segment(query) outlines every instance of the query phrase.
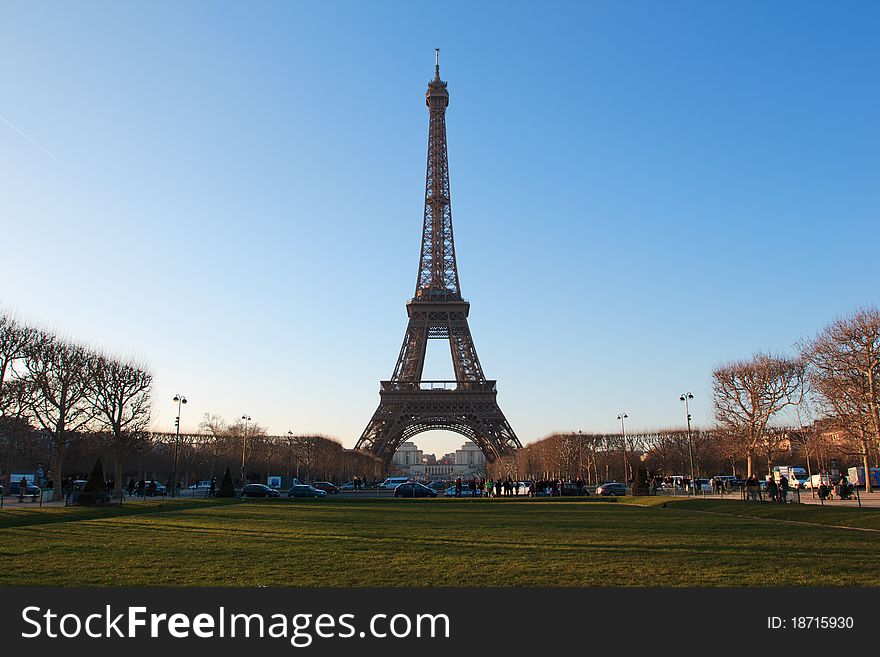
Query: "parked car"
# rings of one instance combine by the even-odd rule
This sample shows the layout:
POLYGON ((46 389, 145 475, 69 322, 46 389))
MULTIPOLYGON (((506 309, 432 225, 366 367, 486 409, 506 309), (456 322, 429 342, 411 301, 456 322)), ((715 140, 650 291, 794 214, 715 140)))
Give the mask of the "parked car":
POLYGON ((453 482, 447 481, 434 481, 427 484, 429 488, 439 492, 441 491, 445 491, 450 485, 454 485, 453 482))
POLYGON ((354 481, 349 481, 339 486, 338 489, 342 491, 354 491, 355 489, 355 485, 354 481))
MULTIPOLYGON (((696 487, 694 487, 697 493, 710 493, 713 491, 710 479, 701 478, 695 480, 696 487)), ((689 485, 687 490, 691 490, 692 487, 689 485)))
POLYGON ((417 497, 436 497, 438 492, 422 484, 415 482, 408 482, 398 485, 394 490, 394 497, 401 497, 413 498, 417 497))
MULTIPOLYGON (((41 490, 38 486, 28 482, 25 487, 24 496, 35 500, 40 496, 41 490)), ((19 497, 21 487, 19 482, 12 482, 10 485, 9 496, 19 497)))
POLYGON ((614 482, 609 482, 600 485, 596 490, 596 495, 607 496, 626 496, 626 488, 625 484, 614 482))
POLYGON ((383 489, 395 490, 399 485, 410 481, 407 477, 388 477, 383 482, 378 485, 378 488, 383 489))
POLYGON ((335 485, 330 482, 321 481, 317 482, 314 482, 310 485, 329 494, 338 494, 340 489, 335 485))
MULTIPOLYGON (((474 497, 478 495, 478 492, 475 490, 471 490, 468 486, 463 484, 459 497, 474 497)), ((456 497, 456 488, 454 484, 444 490, 444 497, 456 497)))
POLYGON ((715 475, 717 479, 721 480, 724 490, 730 491, 735 490, 739 490, 745 486, 745 480, 735 476, 729 475, 715 475))
POLYGON ((296 484, 287 491, 287 497, 296 497, 319 498, 324 497, 328 494, 326 492, 308 484, 296 484))
POLYGON ((591 495, 589 491, 584 485, 578 492, 577 486, 575 482, 563 482, 560 492, 562 496, 578 496, 576 495, 586 496, 591 495))
POLYGON ((146 482, 144 490, 144 495, 147 496, 163 496, 163 497, 167 495, 167 490, 166 486, 158 482, 146 482))
POLYGON ((253 497, 258 498, 273 497, 277 497, 281 494, 276 490, 271 488, 263 484, 246 484, 242 489, 240 494, 242 498, 253 497))

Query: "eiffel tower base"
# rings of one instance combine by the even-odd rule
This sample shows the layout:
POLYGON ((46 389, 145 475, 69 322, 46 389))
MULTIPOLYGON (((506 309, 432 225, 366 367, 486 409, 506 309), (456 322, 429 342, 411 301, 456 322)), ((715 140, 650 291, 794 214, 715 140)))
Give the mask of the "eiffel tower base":
POLYGON ((514 450, 521 445, 497 403, 495 381, 485 380, 476 382, 464 381, 424 381, 417 383, 382 381, 379 405, 357 444, 357 448, 372 453, 389 465, 398 446, 420 433, 432 430, 447 430, 461 434, 479 446, 489 462, 514 450))

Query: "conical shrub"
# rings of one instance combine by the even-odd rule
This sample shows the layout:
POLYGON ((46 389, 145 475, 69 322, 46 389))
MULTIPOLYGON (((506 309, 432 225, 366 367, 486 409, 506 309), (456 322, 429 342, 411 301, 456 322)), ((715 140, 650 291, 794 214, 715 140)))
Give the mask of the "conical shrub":
POLYGON ((234 489, 231 472, 229 467, 227 467, 220 485, 219 491, 217 493, 216 497, 234 497, 234 489))

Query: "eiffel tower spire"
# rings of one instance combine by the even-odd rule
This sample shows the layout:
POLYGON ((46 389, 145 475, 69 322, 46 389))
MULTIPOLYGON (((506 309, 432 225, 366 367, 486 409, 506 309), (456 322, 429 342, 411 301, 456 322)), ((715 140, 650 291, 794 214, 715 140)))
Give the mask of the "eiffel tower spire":
POLYGON ((429 129, 423 230, 419 270, 415 294, 416 298, 461 299, 455 254, 453 234, 445 116, 449 101, 447 83, 440 79, 439 58, 439 49, 435 49, 435 78, 427 85, 426 102, 429 109, 429 129))
POLYGON ((428 85, 426 101, 429 111, 429 132, 424 216, 419 271, 414 297, 407 303, 408 326, 391 380, 381 382, 380 404, 357 443, 357 448, 369 451, 389 462, 398 446, 404 441, 423 431, 442 429, 458 432, 475 442, 490 461, 522 446, 496 402, 496 381, 486 379, 479 361, 467 320, 470 304, 461 297, 455 256, 450 199, 445 116, 449 101, 446 82, 440 79, 438 49, 435 53, 435 77, 428 85), (428 339, 448 340, 456 379, 452 381, 426 381, 422 379, 428 339))

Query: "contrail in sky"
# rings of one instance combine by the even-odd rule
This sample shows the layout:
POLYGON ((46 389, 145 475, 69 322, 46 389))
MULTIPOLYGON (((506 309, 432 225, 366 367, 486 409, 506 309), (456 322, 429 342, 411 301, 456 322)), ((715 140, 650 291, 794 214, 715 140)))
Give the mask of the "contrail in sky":
POLYGON ((11 128, 46 155, 55 161, 63 167, 89 185, 94 188, 91 182, 63 161, 41 145, 27 134, 1 115, 0 116, 0 120, 11 128))

